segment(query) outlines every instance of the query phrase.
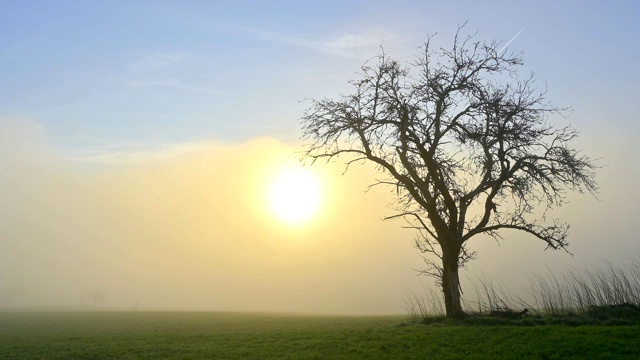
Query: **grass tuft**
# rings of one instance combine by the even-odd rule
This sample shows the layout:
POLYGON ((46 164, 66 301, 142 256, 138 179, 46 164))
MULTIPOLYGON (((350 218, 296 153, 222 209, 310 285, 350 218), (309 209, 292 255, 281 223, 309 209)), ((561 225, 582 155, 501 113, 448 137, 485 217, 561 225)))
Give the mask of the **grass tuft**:
MULTIPOLYGON (((463 300, 465 310, 470 316, 465 319, 452 323, 468 325, 503 325, 526 326, 554 324, 562 324, 570 326, 589 325, 623 325, 640 324, 640 258, 636 258, 625 265, 615 265, 609 262, 604 262, 600 265, 582 269, 572 268, 564 272, 556 273, 550 271, 545 275, 530 275, 530 288, 528 292, 532 299, 528 302, 515 295, 502 285, 483 275, 470 281, 475 291, 475 298, 463 300)), ((405 300, 408 320, 425 324, 442 324, 448 322, 444 319, 444 307, 442 294, 431 288, 424 287, 421 293, 410 293, 405 300)))

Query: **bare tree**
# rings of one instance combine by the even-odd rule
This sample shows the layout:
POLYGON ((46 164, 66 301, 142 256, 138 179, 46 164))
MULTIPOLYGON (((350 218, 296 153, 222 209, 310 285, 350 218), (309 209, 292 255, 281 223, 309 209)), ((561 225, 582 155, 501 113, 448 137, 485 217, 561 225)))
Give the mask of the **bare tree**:
POLYGON ((346 156, 346 171, 354 162, 372 162, 385 176, 373 183, 393 186, 397 194, 396 213, 388 219, 402 217, 419 233, 415 243, 428 265, 422 272, 437 278, 443 290, 447 317, 464 317, 460 295, 459 269, 476 256, 468 247, 468 241, 477 235, 485 234, 501 240, 501 229, 520 230, 544 242, 548 248, 566 250, 569 225, 547 216, 547 210, 565 204, 567 190, 597 193, 594 161, 569 145, 578 134, 571 126, 559 127, 549 124, 547 117, 552 114, 563 115, 565 109, 555 107, 545 100, 546 90, 537 91, 533 75, 521 79, 516 70, 523 64, 522 54, 504 51, 500 42, 477 42, 473 36, 463 36, 459 27, 451 49, 433 49, 430 37, 422 49, 423 53, 416 61, 405 66, 383 54, 364 64, 360 80, 351 81, 354 93, 334 99, 314 100, 302 118, 303 138, 308 144, 305 155, 313 161, 346 156))

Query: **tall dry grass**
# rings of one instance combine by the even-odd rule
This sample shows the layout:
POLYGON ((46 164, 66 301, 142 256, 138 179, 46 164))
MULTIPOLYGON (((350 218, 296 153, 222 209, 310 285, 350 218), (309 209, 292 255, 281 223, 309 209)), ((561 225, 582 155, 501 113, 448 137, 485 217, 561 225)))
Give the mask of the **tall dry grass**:
POLYGON ((581 269, 572 268, 558 274, 549 271, 545 276, 537 275, 530 277, 531 291, 536 308, 544 314, 559 315, 570 313, 582 313, 593 307, 628 304, 640 307, 640 258, 635 258, 625 264, 614 264, 605 261, 598 265, 581 269))
POLYGON ((430 286, 423 284, 421 291, 407 291, 405 298, 405 309, 407 314, 407 318, 411 321, 418 321, 430 317, 440 317, 445 315, 445 308, 442 293, 430 286))
MULTIPOLYGON (((467 279, 473 291, 463 295, 463 306, 468 313, 489 314, 498 311, 519 311, 525 309, 541 315, 558 316, 584 313, 596 307, 628 304, 640 308, 640 256, 622 264, 615 264, 605 261, 598 265, 581 268, 570 268, 561 272, 548 271, 545 275, 538 274, 529 276, 529 287, 521 297, 501 284, 494 282, 490 277, 484 276, 467 279)), ((440 291, 428 286, 424 286, 420 292, 408 292, 405 298, 405 309, 410 320, 419 320, 428 317, 439 317, 445 314, 443 297, 440 291)))

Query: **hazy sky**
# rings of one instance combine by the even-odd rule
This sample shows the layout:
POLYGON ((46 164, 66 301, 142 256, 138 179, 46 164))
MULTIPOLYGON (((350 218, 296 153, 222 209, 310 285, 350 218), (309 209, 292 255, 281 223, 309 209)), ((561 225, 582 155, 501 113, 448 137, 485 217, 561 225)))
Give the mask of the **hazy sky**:
POLYGON ((572 202, 556 213, 572 224, 571 255, 543 251, 545 245, 518 233, 507 233, 500 247, 482 238, 474 244, 480 255, 466 273, 473 276, 481 271, 512 287, 520 286, 527 273, 595 263, 601 259, 623 261, 640 253, 640 241, 635 231, 640 202, 636 189, 639 178, 640 84, 640 2, 632 1, 265 1, 0 1, 0 212, 0 306, 76 306, 88 303, 87 293, 98 290, 107 295, 104 306, 152 308, 361 313, 401 313, 405 291, 421 286, 413 270, 421 263, 411 246, 412 232, 401 228, 402 222, 381 222, 392 195, 383 189, 363 193, 375 173, 367 167, 355 168, 342 177, 340 164, 312 169, 320 179, 324 197, 318 215, 304 226, 290 227, 275 218, 266 204, 269 182, 284 168, 293 166, 301 132, 299 120, 309 98, 331 97, 350 90, 347 80, 356 78, 360 66, 384 47, 389 56, 411 62, 428 35, 438 33, 433 42, 448 47, 458 24, 464 23, 482 39, 507 41, 522 30, 509 49, 525 52, 524 75, 533 71, 555 105, 574 109, 567 118, 582 134, 576 144, 604 166, 597 176, 601 186, 600 202, 588 196, 571 196, 572 202))

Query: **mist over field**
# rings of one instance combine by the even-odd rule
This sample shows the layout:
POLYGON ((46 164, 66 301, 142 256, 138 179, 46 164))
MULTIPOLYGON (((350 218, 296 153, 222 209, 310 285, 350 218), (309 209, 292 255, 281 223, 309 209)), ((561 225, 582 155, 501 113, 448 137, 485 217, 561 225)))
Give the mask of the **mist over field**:
MULTIPOLYGON (((376 172, 367 166, 354 166, 344 176, 342 164, 314 165, 323 182, 324 199, 318 218, 303 227, 291 228, 279 223, 266 207, 265 188, 281 163, 296 162, 296 145, 264 137, 238 143, 213 141, 185 144, 161 150, 121 152, 81 158, 64 158, 47 140, 47 133, 34 121, 23 118, 3 118, 1 126, 0 235, 0 309, 27 308, 63 308, 211 310, 365 314, 403 313, 405 293, 433 280, 415 275, 422 262, 412 246, 413 231, 402 228, 403 221, 380 221, 392 212, 387 206, 394 198, 389 189, 377 188, 364 193, 376 172)), ((461 277, 486 275, 516 290, 525 286, 527 273, 544 273, 547 269, 596 263, 600 260, 620 261, 632 257, 637 250, 633 224, 640 202, 636 193, 630 191, 639 172, 625 151, 626 141, 610 141, 606 136, 587 139, 590 152, 606 159, 603 174, 616 173, 620 176, 598 176, 602 185, 601 202, 587 196, 575 197, 571 203, 555 213, 573 225, 570 241, 573 257, 563 252, 543 251, 545 245, 517 232, 505 232, 500 247, 491 239, 473 240, 480 256, 461 277)))
POLYGON ((1 195, 4 200, 1 206, 0 281, 3 307, 42 306, 80 307, 93 305, 90 294, 100 290, 106 297, 100 307, 159 309, 265 310, 307 312, 399 312, 397 295, 403 293, 405 280, 414 277, 406 261, 415 260, 409 245, 397 237, 396 225, 377 221, 385 212, 385 200, 363 194, 366 174, 352 173, 344 183, 333 173, 327 185, 332 187, 325 200, 326 211, 309 226, 302 229, 289 229, 279 224, 266 209, 265 185, 282 160, 296 161, 291 147, 272 139, 262 138, 239 144, 202 143, 158 153, 126 155, 107 163, 69 162, 56 156, 44 141, 41 130, 36 124, 14 122, 11 129, 5 124, 3 134, 14 133, 3 142, 1 195))

